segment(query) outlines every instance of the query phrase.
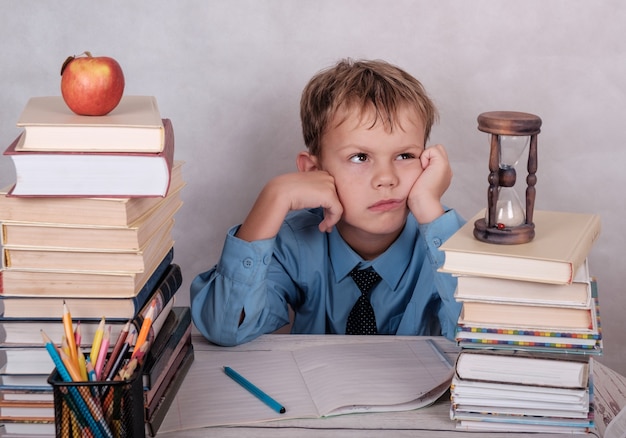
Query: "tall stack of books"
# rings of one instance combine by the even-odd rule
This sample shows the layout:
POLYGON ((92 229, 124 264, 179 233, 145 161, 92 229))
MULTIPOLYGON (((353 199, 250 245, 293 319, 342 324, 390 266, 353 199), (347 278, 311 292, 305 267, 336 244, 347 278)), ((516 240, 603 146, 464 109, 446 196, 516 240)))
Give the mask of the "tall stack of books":
POLYGON ((164 394, 179 384, 194 357, 189 334, 191 323, 187 307, 174 307, 176 293, 183 282, 180 267, 173 262, 174 244, 172 233, 175 213, 182 207, 181 192, 185 184, 182 175, 183 162, 174 160, 174 134, 171 120, 161 118, 155 97, 149 96, 124 96, 117 108, 106 116, 92 117, 74 115, 59 97, 34 97, 29 100, 17 123, 24 130, 4 153, 14 161, 17 177, 15 184, 0 190, 0 218, 2 254, 0 277, 0 421, 6 433, 55 434, 52 387, 46 381, 54 365, 44 346, 41 329, 61 348, 64 334, 62 319, 64 305, 69 308, 82 349, 88 353, 97 330, 105 324, 110 333, 110 346, 130 322, 131 330, 139 330, 151 307, 155 309, 149 339, 150 347, 143 370, 146 432, 156 433, 151 416, 163 403, 164 394))
POLYGON ((485 216, 483 211, 466 224, 440 247, 445 253, 445 261, 441 270, 459 277, 455 298, 463 305, 457 328, 456 339, 461 349, 456 364, 451 389, 451 418, 457 421, 457 428, 476 431, 585 433, 594 427, 592 378, 593 356, 603 354, 596 279, 589 275, 588 262, 589 253, 600 232, 599 215, 535 210, 534 217, 536 236, 531 242, 517 245, 501 245, 482 242, 473 237, 474 220, 485 216))

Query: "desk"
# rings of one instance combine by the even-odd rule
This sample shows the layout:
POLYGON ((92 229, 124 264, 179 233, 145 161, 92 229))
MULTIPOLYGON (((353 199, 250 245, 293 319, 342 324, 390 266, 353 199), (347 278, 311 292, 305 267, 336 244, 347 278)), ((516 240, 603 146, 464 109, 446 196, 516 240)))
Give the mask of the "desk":
MULTIPOLYGON (((447 394, 442 397, 432 406, 416 410, 403 412, 355 414, 317 419, 298 419, 273 421, 234 427, 216 427, 165 433, 159 433, 156 438, 233 437, 278 438, 347 437, 362 438, 387 436, 402 437, 454 438, 487 436, 491 438, 530 437, 535 438, 545 437, 550 438, 573 435, 512 433, 487 433, 465 432, 455 429, 455 422, 449 418, 450 401, 447 394)), ((263 336, 249 343, 229 348, 240 351, 265 350, 294 350, 302 347, 321 344, 345 342, 345 336, 333 335, 290 335, 275 334, 263 336)), ((351 342, 394 342, 403 338, 394 336, 350 336, 351 342)), ((453 360, 458 352, 458 347, 453 343, 443 338, 433 337, 438 345, 453 360)), ((210 351, 225 348, 213 345, 200 336, 194 334, 193 343, 197 351, 210 351)), ((193 386, 187 378, 179 391, 190 391, 193 386)), ((193 375, 193 367, 201 367, 201 363, 195 361, 189 374, 193 375)))

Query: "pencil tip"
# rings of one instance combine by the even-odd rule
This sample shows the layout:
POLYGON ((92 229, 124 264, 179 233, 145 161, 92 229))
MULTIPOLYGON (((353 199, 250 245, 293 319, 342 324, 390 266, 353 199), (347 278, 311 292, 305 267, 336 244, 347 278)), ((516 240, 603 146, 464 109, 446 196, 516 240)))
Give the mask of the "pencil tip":
POLYGON ((45 343, 51 342, 50 338, 47 335, 42 328, 41 330, 40 328, 40 333, 45 343))

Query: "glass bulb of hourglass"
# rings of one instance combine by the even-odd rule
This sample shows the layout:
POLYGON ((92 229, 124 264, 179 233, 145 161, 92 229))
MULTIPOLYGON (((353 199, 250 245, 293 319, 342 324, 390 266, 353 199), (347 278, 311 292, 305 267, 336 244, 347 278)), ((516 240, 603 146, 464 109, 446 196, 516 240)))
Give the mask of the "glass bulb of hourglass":
POLYGON ((501 168, 511 167, 515 168, 517 165, 520 158, 526 149, 529 143, 529 136, 514 136, 502 135, 499 136, 500 146, 500 155, 499 162, 501 168))
POLYGON ((525 222, 525 212, 521 202, 515 190, 511 187, 499 187, 498 200, 496 206, 496 223, 501 224, 507 227, 512 227, 520 225, 525 222))
POLYGON ((498 136, 500 156, 499 157, 499 176, 498 199, 496 205, 496 222, 497 226, 514 227, 524 224, 526 220, 525 210, 514 187, 516 180, 516 167, 529 142, 529 136, 512 136, 503 135, 498 136))

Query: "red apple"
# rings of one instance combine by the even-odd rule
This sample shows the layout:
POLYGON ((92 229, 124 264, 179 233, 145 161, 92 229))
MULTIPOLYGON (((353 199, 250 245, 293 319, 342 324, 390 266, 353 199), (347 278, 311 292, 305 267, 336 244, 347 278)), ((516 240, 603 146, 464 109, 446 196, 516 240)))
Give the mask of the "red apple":
POLYGON ((61 68, 61 91, 64 101, 73 112, 79 115, 100 116, 107 114, 117 106, 122 97, 125 84, 123 72, 119 64, 115 59, 103 56, 93 57, 90 52, 85 52, 81 55, 68 57, 61 68))

